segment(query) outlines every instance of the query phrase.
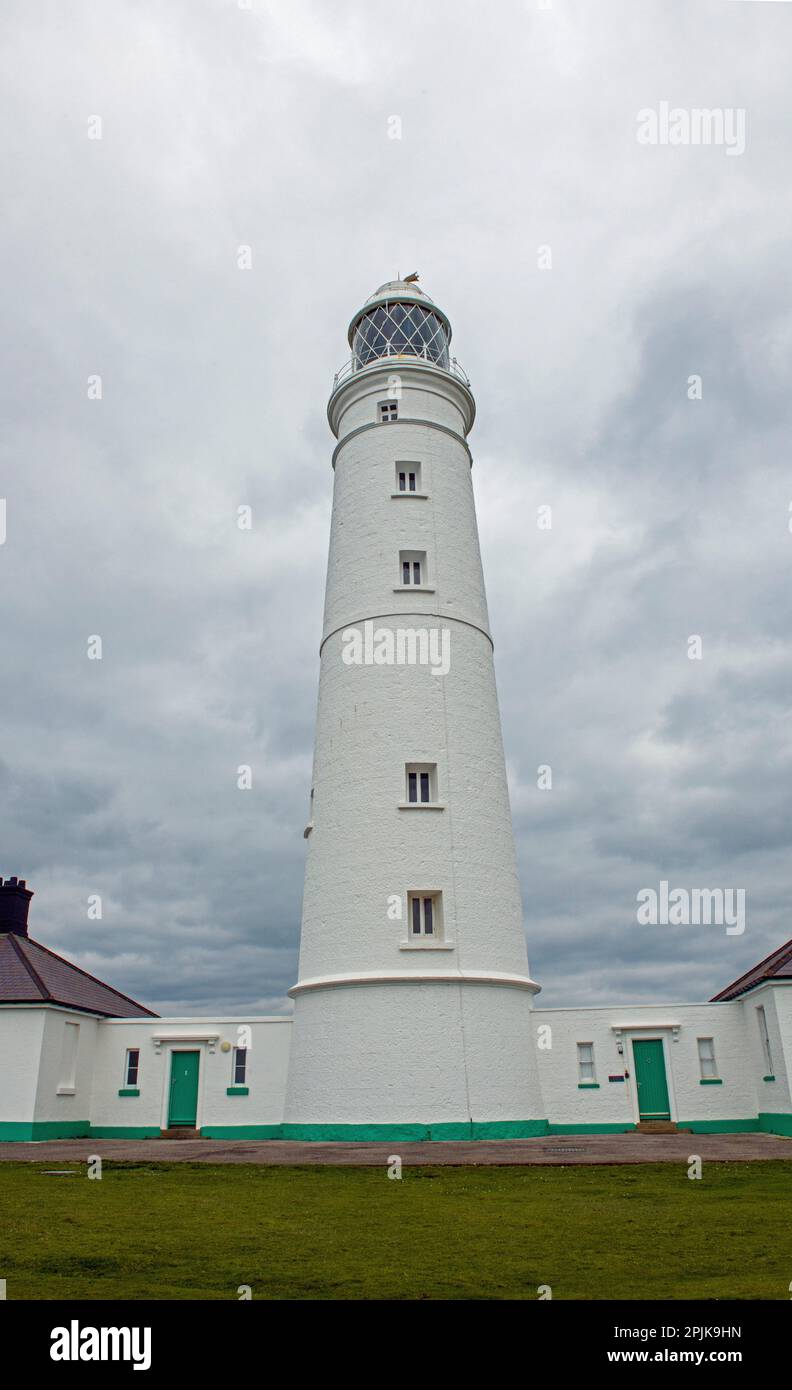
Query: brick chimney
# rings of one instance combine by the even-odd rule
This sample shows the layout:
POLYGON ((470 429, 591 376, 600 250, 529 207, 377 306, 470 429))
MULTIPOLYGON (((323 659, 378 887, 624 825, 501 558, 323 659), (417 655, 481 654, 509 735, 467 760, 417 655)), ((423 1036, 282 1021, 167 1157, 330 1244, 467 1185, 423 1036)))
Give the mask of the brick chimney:
POLYGON ((30 901, 34 891, 27 889, 25 880, 12 877, 4 880, 0 875, 0 933, 10 932, 27 937, 28 931, 27 919, 30 901))

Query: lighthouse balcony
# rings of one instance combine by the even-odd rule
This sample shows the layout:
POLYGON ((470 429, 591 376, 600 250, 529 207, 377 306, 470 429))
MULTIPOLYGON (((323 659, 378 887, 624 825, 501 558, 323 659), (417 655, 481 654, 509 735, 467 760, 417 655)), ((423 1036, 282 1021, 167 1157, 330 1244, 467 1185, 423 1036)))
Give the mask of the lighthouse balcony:
POLYGON ((427 346, 423 345, 420 349, 410 347, 398 349, 389 343, 383 345, 375 354, 363 361, 355 353, 347 359, 334 377, 332 393, 352 377, 387 366, 395 371, 399 368, 414 366, 426 367, 439 373, 450 374, 470 390, 470 379, 455 357, 446 358, 444 362, 435 360, 427 346))

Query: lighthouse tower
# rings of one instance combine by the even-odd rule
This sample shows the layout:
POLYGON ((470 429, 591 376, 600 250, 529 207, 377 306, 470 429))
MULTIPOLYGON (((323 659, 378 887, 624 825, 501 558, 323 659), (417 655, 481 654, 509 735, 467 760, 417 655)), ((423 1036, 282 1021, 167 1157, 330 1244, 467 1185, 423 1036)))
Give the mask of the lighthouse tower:
POLYGON ((530 1005, 538 987, 529 977, 467 438, 476 410, 468 380, 450 353, 449 319, 411 279, 383 284, 353 317, 348 332, 352 358, 335 378, 327 415, 338 442, 333 455, 334 493, 327 580, 299 968, 285 1113, 286 1135, 317 1139, 514 1137, 545 1132, 530 1005))

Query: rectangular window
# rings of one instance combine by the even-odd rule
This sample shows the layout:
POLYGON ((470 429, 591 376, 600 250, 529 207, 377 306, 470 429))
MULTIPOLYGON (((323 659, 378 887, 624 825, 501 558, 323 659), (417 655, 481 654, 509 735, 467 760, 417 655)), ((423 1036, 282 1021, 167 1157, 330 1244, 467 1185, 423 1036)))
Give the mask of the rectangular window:
POLYGON ((577 1043, 579 1082, 595 1082, 594 1046, 592 1042, 577 1043))
POLYGON ((701 1079, 717 1078, 717 1070, 714 1046, 714 1039, 706 1037, 697 1038, 699 1062, 701 1079))
POLYGON ((421 491, 421 467, 420 463, 408 461, 398 461, 396 465, 396 490, 400 493, 417 493, 421 491))
POLYGON ((406 799, 409 804, 418 805, 425 804, 430 805, 437 802, 437 771, 436 764, 408 764, 405 769, 406 779, 406 799))
POLYGON ((62 1044, 60 1079, 58 1089, 60 1091, 73 1091, 76 1086, 76 1072, 79 1037, 79 1023, 65 1022, 62 1044))
POLYGON ((411 937, 420 939, 431 938, 435 940, 439 939, 442 933, 441 904, 441 894, 417 890, 408 894, 408 911, 411 937))
POLYGON ((128 1049, 126 1054, 124 1086, 134 1088, 138 1086, 140 1049, 128 1049))
POLYGON ((396 401, 379 402, 379 416, 380 422, 385 423, 395 421, 398 416, 398 410, 396 401))
POLYGON ((233 1068, 233 1085, 246 1085, 246 1066, 247 1048, 237 1047, 234 1049, 233 1068))
POLYGON ((426 573, 426 552, 401 551, 399 555, 399 563, 402 586, 420 586, 427 582, 426 573))
POLYGON ((774 1073, 773 1061, 767 1024, 765 1008, 762 1006, 758 1006, 756 1011, 764 1059, 764 1063, 767 1075, 771 1077, 774 1073))

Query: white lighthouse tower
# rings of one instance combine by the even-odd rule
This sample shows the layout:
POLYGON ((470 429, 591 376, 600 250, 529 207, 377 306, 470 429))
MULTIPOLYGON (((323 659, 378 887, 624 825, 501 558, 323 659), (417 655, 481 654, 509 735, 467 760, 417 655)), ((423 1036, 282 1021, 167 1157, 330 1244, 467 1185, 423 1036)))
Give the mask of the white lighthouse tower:
POLYGON ((514 1137, 545 1132, 530 1005, 538 987, 529 977, 467 439, 476 411, 468 380, 449 352, 449 319, 411 279, 384 284, 353 317, 348 331, 353 358, 336 376, 327 414, 338 443, 332 458, 335 472, 299 968, 285 1114, 287 1136, 318 1139, 514 1137))

